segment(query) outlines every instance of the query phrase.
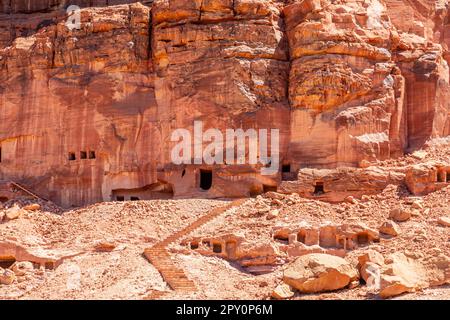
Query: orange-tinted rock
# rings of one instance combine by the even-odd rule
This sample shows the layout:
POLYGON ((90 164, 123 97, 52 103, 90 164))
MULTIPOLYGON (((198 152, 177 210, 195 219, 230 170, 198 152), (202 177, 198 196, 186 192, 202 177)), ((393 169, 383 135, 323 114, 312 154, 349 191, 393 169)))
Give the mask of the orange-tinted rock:
MULTIPOLYGON (((183 197, 245 197, 276 188, 282 178, 304 167, 322 168, 353 167, 401 155, 406 149, 418 147, 430 137, 450 134, 448 47, 450 43, 448 9, 440 4, 433 7, 431 17, 420 17, 419 8, 412 8, 410 2, 387 0, 387 10, 382 2, 353 0, 340 3, 323 0, 287 1, 251 0, 157 0, 145 6, 130 0, 99 1, 72 1, 75 5, 99 7, 82 9, 80 30, 69 31, 65 26, 64 1, 17 1, 3 4, 0 15, 0 142, 1 152, 0 179, 21 182, 37 194, 66 206, 76 206, 99 201, 183 197), (291 166, 288 172, 262 176, 256 165, 173 165, 170 158, 172 131, 182 128, 192 132, 194 120, 202 120, 205 128, 280 129, 280 161, 291 166), (207 191, 200 188, 200 169, 211 170, 212 187, 207 191), (404 18, 412 9, 417 17, 412 22, 404 18)), ((380 189, 391 179, 383 173, 381 181, 358 180, 360 194, 380 189)), ((340 193, 336 198, 346 197, 349 187, 336 185, 340 193)), ((310 185, 299 189, 314 192, 310 185)))
POLYGON ((401 172, 395 172, 378 168, 371 167, 366 169, 354 168, 322 169, 300 169, 296 181, 283 181, 279 188, 279 192, 293 193, 297 193, 304 197, 319 199, 332 202, 341 202, 345 200, 354 203, 356 197, 360 197, 363 195, 379 193, 390 184, 401 184, 404 180, 404 174, 401 172))
POLYGON ((357 166, 363 160, 385 159, 402 152, 405 145, 406 135, 404 123, 404 79, 392 59, 389 24, 385 16, 380 16, 381 21, 371 22, 368 13, 369 8, 363 8, 358 1, 351 1, 351 4, 331 4, 325 0, 323 9, 317 2, 312 1, 294 2, 284 9, 292 62, 290 77, 289 95, 292 110, 291 127, 291 157, 301 167, 312 165, 330 167, 341 165, 357 166))
POLYGON ((445 284, 450 282, 450 258, 442 254, 432 257, 424 258, 419 260, 410 258, 401 253, 396 253, 391 256, 392 263, 384 267, 381 273, 380 290, 379 294, 383 298, 387 298, 407 292, 411 292, 425 288, 445 284))
POLYGON ((355 280, 359 278, 357 270, 350 265, 347 261, 342 258, 325 254, 317 254, 313 253, 299 257, 284 270, 283 281, 287 284, 301 292, 305 293, 309 293, 338 290, 345 287, 355 280))

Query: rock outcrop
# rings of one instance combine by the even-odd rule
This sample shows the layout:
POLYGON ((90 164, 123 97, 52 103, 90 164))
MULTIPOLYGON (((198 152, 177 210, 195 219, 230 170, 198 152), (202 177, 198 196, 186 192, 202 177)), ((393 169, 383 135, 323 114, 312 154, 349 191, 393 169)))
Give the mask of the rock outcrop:
POLYGON ((425 288, 445 284, 450 282, 450 258, 442 254, 439 254, 431 258, 415 259, 408 257, 401 253, 395 253, 390 258, 390 263, 384 266, 381 272, 380 291, 379 293, 381 297, 386 298, 398 295, 403 293, 416 291, 425 288))
POLYGON ((283 276, 283 281, 290 286, 303 293, 311 293, 327 291, 331 291, 343 288, 347 286, 353 281, 357 280, 359 277, 358 271, 354 268, 345 260, 339 257, 323 254, 309 254, 298 258, 285 269, 283 276))
POLYGON ((84 8, 81 12, 81 29, 69 30, 65 25, 67 2, 62 0, 18 1, 2 2, 0 9, 0 179, 21 182, 38 194, 66 207, 108 200, 129 200, 180 197, 239 197, 253 195, 276 188, 285 174, 295 173, 302 167, 327 168, 358 165, 401 155, 407 150, 419 147, 430 137, 450 134, 449 110, 450 94, 448 61, 449 33, 448 2, 443 0, 434 6, 427 3, 428 16, 421 16, 421 7, 411 7, 410 1, 390 0, 383 1, 275 0, 233 0, 188 1, 176 0, 134 1, 71 1, 84 8), (194 164, 174 165, 170 153, 176 143, 171 141, 173 131, 181 128, 192 132, 195 120, 203 121, 203 129, 279 129, 281 170, 273 175, 261 176, 260 165, 220 164, 216 165, 194 164), (412 9, 418 19, 403 19, 412 9), (203 178, 212 182, 206 188, 201 182, 203 178))
POLYGON ((405 174, 401 171, 385 170, 382 168, 371 167, 367 168, 349 168, 327 169, 313 169, 307 168, 299 170, 296 180, 290 181, 282 181, 279 187, 279 191, 285 193, 297 193, 303 197, 313 198, 333 202, 340 202, 345 200, 349 197, 358 198, 364 195, 376 194, 382 191, 390 184, 403 184, 405 179, 405 174))

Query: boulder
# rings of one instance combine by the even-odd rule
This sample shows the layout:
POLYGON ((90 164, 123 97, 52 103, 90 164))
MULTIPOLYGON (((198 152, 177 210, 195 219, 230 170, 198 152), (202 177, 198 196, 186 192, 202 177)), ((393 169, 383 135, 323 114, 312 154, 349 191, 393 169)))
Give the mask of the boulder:
POLYGON ((284 282, 303 293, 309 293, 331 291, 340 289, 346 287, 353 281, 359 278, 358 271, 349 263, 345 259, 327 254, 314 253, 301 256, 289 265, 284 272, 283 279, 284 282))
POLYGON ((386 221, 380 226, 379 231, 379 232, 384 234, 392 236, 396 236, 400 233, 400 229, 398 225, 393 221, 386 221))
POLYGON ((407 292, 412 292, 422 287, 426 287, 425 270, 421 264, 417 260, 407 257, 402 253, 397 253, 390 256, 391 263, 384 268, 381 275, 380 288, 380 297, 385 298, 392 297, 407 292))

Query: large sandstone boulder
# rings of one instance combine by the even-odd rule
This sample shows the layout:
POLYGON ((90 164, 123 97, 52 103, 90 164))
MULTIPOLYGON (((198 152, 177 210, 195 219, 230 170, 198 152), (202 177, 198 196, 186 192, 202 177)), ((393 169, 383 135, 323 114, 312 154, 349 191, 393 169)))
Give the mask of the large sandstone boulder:
POLYGON ((359 278, 358 271, 343 258, 325 254, 317 254, 313 253, 299 257, 286 268, 283 275, 283 282, 304 293, 309 293, 338 290, 345 287, 355 280, 359 278))

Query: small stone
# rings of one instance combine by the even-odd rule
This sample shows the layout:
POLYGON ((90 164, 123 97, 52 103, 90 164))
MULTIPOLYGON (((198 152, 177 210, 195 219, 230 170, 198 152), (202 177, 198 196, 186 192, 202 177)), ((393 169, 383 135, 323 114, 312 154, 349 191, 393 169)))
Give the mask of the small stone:
POLYGON ((267 287, 268 286, 268 282, 266 281, 262 281, 259 283, 259 287, 264 288, 262 287, 267 287))
POLYGON ((427 156, 427 152, 423 150, 419 150, 414 152, 410 155, 415 159, 420 160, 426 159, 424 158, 427 156))
POLYGON ((285 198, 285 195, 283 194, 272 191, 268 191, 270 192, 266 192, 265 195, 266 198, 275 199, 281 200, 285 198))
POLYGON ((279 213, 279 210, 275 209, 276 210, 271 210, 268 214, 267 216, 267 220, 276 219, 274 218, 278 217, 279 213))
POLYGON ((13 220, 18 218, 23 214, 23 210, 19 207, 16 205, 6 210, 5 215, 7 220, 13 220))
POLYGON ((0 284, 9 285, 13 283, 16 279, 16 277, 13 271, 8 269, 4 269, 0 268, 0 284))
POLYGON ((394 222, 392 221, 386 221, 380 226, 379 231, 379 232, 387 235, 393 236, 397 236, 400 232, 399 226, 394 222))
POLYGON ((367 168, 371 166, 373 164, 367 160, 363 159, 365 160, 361 160, 359 163, 359 167, 362 168, 367 168))
POLYGON ((353 204, 357 204, 357 200, 352 196, 348 196, 345 198, 345 202, 353 204))
POLYGON ((402 207, 398 207, 396 208, 395 208, 390 211, 389 218, 393 219, 395 221, 399 222, 403 222, 409 220, 411 217, 411 212, 408 210, 402 207))
POLYGON ((341 213, 345 212, 345 209, 341 207, 338 207, 336 210, 337 213, 341 213))
POLYGON ((17 276, 23 276, 30 272, 32 272, 34 269, 33 264, 30 262, 26 261, 22 261, 20 262, 15 262, 11 268, 11 269, 15 274, 17 276))
POLYGON ((283 202, 281 200, 277 199, 273 199, 271 202, 273 205, 282 206, 283 204, 283 202))
POLYGON ((358 287, 360 284, 359 280, 354 280, 356 281, 352 281, 348 286, 349 289, 353 289, 358 287))
POLYGON ((422 217, 421 212, 419 210, 415 209, 414 208, 411 212, 411 216, 414 217, 422 217))
POLYGON ((35 203, 33 204, 31 204, 23 207, 24 210, 31 211, 37 211, 41 209, 41 206, 39 204, 35 203))
POLYGON ((294 291, 292 287, 284 283, 282 283, 275 288, 271 295, 273 299, 286 299, 290 298, 294 296, 294 291))
POLYGON ((263 214, 270 211, 270 206, 266 205, 265 206, 261 206, 258 208, 258 212, 259 214, 263 214))
POLYGON ((97 252, 109 252, 113 251, 116 247, 117 246, 113 243, 105 241, 101 241, 96 244, 95 247, 94 247, 97 252))
POLYGON ((366 262, 359 268, 361 277, 364 281, 364 282, 369 283, 369 278, 371 277, 375 277, 380 274, 380 265, 377 264, 373 262, 366 262))

